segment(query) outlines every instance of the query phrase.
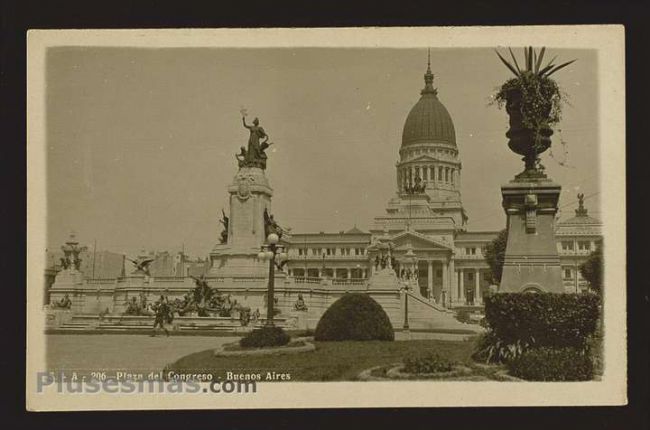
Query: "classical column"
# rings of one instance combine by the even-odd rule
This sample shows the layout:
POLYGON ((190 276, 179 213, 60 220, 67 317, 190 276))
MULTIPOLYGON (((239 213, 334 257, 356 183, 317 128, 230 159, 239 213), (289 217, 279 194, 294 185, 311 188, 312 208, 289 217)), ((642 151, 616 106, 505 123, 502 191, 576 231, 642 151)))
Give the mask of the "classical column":
POLYGON ((442 261, 442 288, 440 302, 444 307, 448 304, 444 302, 441 300, 449 293, 444 293, 444 292, 448 287, 448 266, 446 261, 442 261))
POLYGON ((463 269, 460 269, 459 272, 460 280, 459 284, 460 286, 459 297, 459 301, 463 304, 465 304, 465 300, 464 279, 464 273, 463 269))
POLYGON ((428 293, 429 299, 433 298, 433 264, 432 260, 428 260, 428 270, 427 275, 428 289, 428 293))
POLYGON ((347 279, 351 279, 351 270, 349 267, 347 270, 347 279))
POLYGON ((455 288, 456 282, 456 272, 455 272, 453 255, 451 255, 449 261, 449 277, 447 289, 448 293, 447 294, 448 298, 449 296, 448 300, 451 305, 451 293, 450 293, 453 288, 455 288))
MULTIPOLYGON (((457 286, 455 282, 454 284, 450 291, 450 303, 454 304, 457 300, 457 286)), ((458 278, 456 274, 453 278, 457 280, 458 278)))
POLYGON ((478 269, 475 269, 475 295, 474 293, 475 299, 475 304, 479 304, 482 302, 480 292, 480 269, 476 268, 478 269))

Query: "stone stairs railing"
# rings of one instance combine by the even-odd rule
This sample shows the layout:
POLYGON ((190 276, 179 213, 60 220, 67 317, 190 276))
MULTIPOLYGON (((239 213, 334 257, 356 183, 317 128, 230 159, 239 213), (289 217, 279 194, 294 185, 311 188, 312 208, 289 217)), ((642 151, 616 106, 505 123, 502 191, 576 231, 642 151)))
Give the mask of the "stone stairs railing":
MULTIPOLYGON (((73 316, 71 320, 60 325, 55 329, 65 332, 96 330, 103 331, 118 331, 122 332, 148 330, 153 327, 154 317, 150 316, 109 315, 101 317, 97 315, 86 315, 82 314, 73 316)), ((177 330, 184 331, 223 331, 227 332, 244 330, 262 326, 266 322, 263 317, 254 322, 250 322, 248 326, 243 327, 238 319, 227 317, 175 317, 172 324, 177 330)), ((274 321, 275 325, 287 329, 295 328, 296 322, 294 318, 290 317, 275 316, 274 321)))

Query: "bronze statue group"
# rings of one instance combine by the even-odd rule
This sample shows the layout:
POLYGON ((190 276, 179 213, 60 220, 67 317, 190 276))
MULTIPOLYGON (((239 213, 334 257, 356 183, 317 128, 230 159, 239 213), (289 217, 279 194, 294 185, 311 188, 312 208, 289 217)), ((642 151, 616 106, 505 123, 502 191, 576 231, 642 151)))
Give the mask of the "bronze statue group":
POLYGON ((252 312, 250 308, 240 304, 229 295, 223 295, 215 288, 209 286, 205 277, 201 276, 200 278, 193 277, 195 284, 194 289, 186 294, 181 298, 170 300, 168 296, 164 294, 155 302, 149 303, 145 294, 141 293, 139 299, 134 296, 127 303, 127 307, 123 315, 136 316, 154 316, 153 332, 150 336, 155 336, 158 328, 164 329, 165 335, 169 335, 168 325, 172 324, 175 316, 222 317, 227 317, 231 318, 237 315, 241 325, 246 327, 251 322, 255 323, 260 317, 259 308, 252 312))
POLYGON ((243 126, 249 130, 250 134, 247 148, 242 146, 239 153, 235 156, 238 162, 239 167, 257 167, 262 169, 266 169, 267 154, 264 152, 274 143, 268 142, 269 137, 261 126, 259 126, 259 119, 255 118, 252 125, 247 125, 245 118, 245 113, 242 112, 243 116, 242 117, 243 126))
POLYGON ((68 293, 66 293, 63 298, 57 301, 52 300, 51 305, 50 303, 50 308, 55 309, 63 309, 67 310, 71 309, 72 305, 72 302, 70 298, 68 293))

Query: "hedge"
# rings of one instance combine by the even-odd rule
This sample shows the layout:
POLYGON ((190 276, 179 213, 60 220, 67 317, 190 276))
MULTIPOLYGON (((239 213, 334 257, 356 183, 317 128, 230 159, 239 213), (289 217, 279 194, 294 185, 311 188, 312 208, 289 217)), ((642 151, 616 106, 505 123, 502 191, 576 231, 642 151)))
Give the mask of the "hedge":
POLYGON ((507 362, 509 373, 513 376, 532 381, 585 381, 593 379, 594 369, 592 359, 588 353, 575 348, 557 348, 541 347, 526 351, 522 355, 515 359, 507 362))
POLYGON ((491 295, 485 297, 485 317, 488 328, 498 340, 505 344, 524 344, 539 347, 543 346, 558 347, 570 347, 586 350, 589 338, 593 335, 597 328, 600 309, 600 298, 594 294, 517 293, 500 293, 491 295))
POLYGON ((314 335, 315 341, 373 340, 394 341, 394 333, 391 322, 382 307, 373 299, 369 295, 361 293, 347 293, 331 305, 322 316, 317 325, 314 335))
POLYGON ((239 342, 241 347, 254 347, 252 348, 266 347, 283 346, 289 343, 290 337, 281 327, 264 327, 259 329, 254 330, 244 337, 239 342))

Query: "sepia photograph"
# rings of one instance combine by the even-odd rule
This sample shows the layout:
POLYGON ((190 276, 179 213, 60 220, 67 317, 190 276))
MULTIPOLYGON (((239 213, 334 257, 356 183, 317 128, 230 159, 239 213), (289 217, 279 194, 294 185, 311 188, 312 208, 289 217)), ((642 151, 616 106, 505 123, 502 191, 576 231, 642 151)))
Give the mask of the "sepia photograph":
POLYGON ((33 410, 439 406, 625 404, 625 138, 623 30, 616 26, 569 27, 208 30, 31 30, 28 36, 28 313, 27 400, 33 410))

